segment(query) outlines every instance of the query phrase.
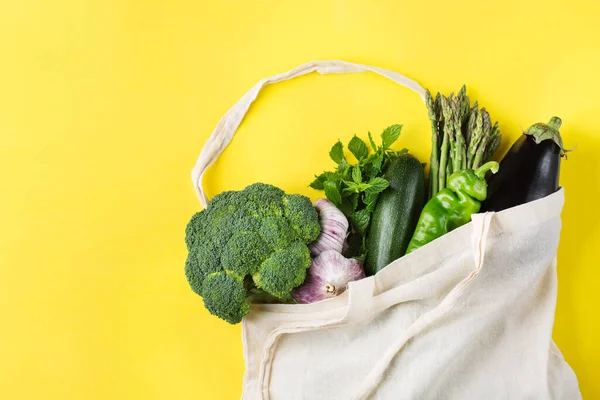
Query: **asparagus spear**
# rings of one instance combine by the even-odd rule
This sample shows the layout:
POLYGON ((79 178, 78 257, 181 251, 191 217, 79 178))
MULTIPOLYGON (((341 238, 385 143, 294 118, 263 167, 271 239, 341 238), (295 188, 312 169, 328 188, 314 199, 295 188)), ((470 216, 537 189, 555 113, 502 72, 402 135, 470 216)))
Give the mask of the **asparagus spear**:
POLYGON ((476 101, 474 105, 469 111, 468 121, 467 122, 465 132, 465 142, 467 143, 467 147, 468 147, 471 141, 472 133, 475 128, 476 121, 478 109, 478 102, 476 101))
POLYGON ((426 89, 426 104, 431 125, 432 143, 432 147, 430 161, 429 186, 429 191, 430 197, 438 192, 438 186, 439 150, 438 140, 439 136, 438 129, 438 123, 435 104, 430 92, 426 89))
POLYGON ((463 98, 464 94, 462 96, 459 92, 459 97, 454 98, 451 107, 454 117, 453 121, 454 125, 455 151, 455 156, 453 160, 453 172, 459 171, 463 169, 463 163, 466 167, 466 160, 463 162, 463 160, 466 156, 465 140, 462 134, 462 130, 461 128, 463 116, 461 115, 463 98))
POLYGON ((471 108, 470 101, 466 93, 466 87, 464 84, 456 96, 452 93, 448 98, 438 93, 433 101, 430 91, 426 91, 426 102, 431 123, 432 135, 432 146, 429 191, 431 197, 446 186, 448 176, 454 172, 468 168, 476 169, 492 156, 499 146, 502 138, 497 123, 492 127, 491 118, 485 108, 479 109, 477 100, 471 108))
POLYGON ((466 135, 467 134, 468 122, 470 115, 470 99, 466 93, 466 85, 463 85, 464 91, 464 95, 462 96, 461 109, 461 130, 463 134, 462 157, 462 164, 461 169, 467 169, 467 153, 468 139, 466 135))
POLYGON ((440 101, 441 111, 440 115, 442 115, 444 119, 443 130, 443 137, 441 146, 440 151, 440 162, 438 172, 438 191, 444 189, 446 186, 446 176, 448 164, 449 150, 450 138, 449 140, 450 131, 452 130, 450 122, 450 116, 451 112, 449 111, 448 102, 444 96, 440 96, 440 101))
MULTIPOLYGON (((445 117, 447 121, 446 122, 450 125, 449 136, 449 159, 448 163, 450 166, 450 174, 455 172, 454 167, 454 163, 457 156, 457 151, 455 129, 455 124, 454 122, 456 117, 454 109, 454 104, 456 100, 454 93, 451 93, 450 97, 447 98, 448 113, 448 117, 445 117)), ((448 174, 446 179, 448 178, 449 174, 448 174)))
POLYGON ((477 114, 475 122, 475 126, 473 130, 471 140, 469 144, 468 155, 467 154, 468 160, 468 168, 473 168, 473 160, 474 160, 477 147, 481 139, 482 133, 483 118, 481 112, 486 109, 482 109, 481 111, 477 111, 477 114))
POLYGON ((498 148, 501 142, 502 136, 503 135, 499 134, 495 136, 487 147, 485 151, 484 158, 484 163, 491 158, 498 148))
POLYGON ((499 131, 498 121, 496 122, 492 128, 490 133, 488 142, 486 146, 483 151, 483 155, 482 157, 481 164, 485 163, 496 151, 500 143, 502 137, 499 131))
POLYGON ((460 92, 459 93, 459 97, 460 95, 462 101, 461 102, 460 112, 461 116, 461 125, 463 128, 463 135, 464 133, 464 128, 467 123, 469 117, 470 105, 470 100, 468 96, 466 94, 466 85, 463 85, 460 92))
POLYGON ((484 109, 482 109, 481 112, 483 120, 482 129, 482 134, 481 139, 479 143, 477 143, 475 155, 473 162, 472 169, 476 169, 482 165, 483 157, 485 153, 485 149, 490 139, 492 131, 491 119, 488 112, 484 109))

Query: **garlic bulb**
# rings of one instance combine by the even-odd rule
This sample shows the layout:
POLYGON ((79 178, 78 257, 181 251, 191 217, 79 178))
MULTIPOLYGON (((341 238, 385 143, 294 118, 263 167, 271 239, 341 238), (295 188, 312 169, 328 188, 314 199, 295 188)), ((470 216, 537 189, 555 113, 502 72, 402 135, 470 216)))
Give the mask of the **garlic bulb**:
POLYGON ((319 216, 319 220, 321 227, 321 232, 317 240, 309 245, 312 257, 315 257, 327 250, 334 250, 341 254, 343 249, 349 225, 348 221, 344 214, 329 200, 323 198, 318 200, 313 204, 319 216))
POLYGON ((322 252, 319 256, 313 259, 311 265, 307 271, 307 275, 303 284, 292 290, 292 295, 297 302, 306 304, 338 296, 345 291, 349 282, 364 278, 365 274, 362 266, 360 262, 354 259, 348 259, 338 252, 334 250, 327 250, 322 252))

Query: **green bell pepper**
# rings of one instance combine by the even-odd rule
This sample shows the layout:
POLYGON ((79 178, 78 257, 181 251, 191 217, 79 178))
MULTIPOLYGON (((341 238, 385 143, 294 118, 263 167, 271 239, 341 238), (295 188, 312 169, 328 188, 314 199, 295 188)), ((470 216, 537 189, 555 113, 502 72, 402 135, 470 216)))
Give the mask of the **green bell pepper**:
POLYGON ((471 215, 479 212, 481 204, 487 197, 487 184, 484 176, 488 170, 495 174, 500 166, 497 162, 491 161, 474 170, 470 169, 461 170, 454 173, 448 178, 447 187, 439 192, 427 202, 422 211, 414 233, 407 249, 407 254, 414 250, 471 221, 471 215))

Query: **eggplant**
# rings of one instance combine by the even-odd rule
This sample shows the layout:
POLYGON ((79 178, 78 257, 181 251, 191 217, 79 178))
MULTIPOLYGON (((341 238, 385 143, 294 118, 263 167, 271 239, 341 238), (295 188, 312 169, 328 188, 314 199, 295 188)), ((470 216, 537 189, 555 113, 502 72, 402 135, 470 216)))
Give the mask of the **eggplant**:
POLYGON ((499 211, 545 197, 553 193, 559 189, 560 162, 565 153, 559 130, 562 122, 560 118, 554 116, 547 124, 539 123, 533 125, 519 137, 502 160, 498 173, 491 175, 488 181, 488 197, 482 204, 481 211, 499 211))

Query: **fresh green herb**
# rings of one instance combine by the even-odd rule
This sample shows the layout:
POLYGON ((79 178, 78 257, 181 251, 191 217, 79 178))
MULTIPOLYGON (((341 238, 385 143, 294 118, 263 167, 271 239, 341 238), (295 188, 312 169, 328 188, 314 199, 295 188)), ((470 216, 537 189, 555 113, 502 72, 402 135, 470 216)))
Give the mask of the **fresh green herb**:
POLYGON ((315 180, 309 185, 314 189, 324 191, 326 197, 340 209, 348 219, 350 223, 349 249, 346 253, 347 256, 363 259, 365 251, 365 234, 367 230, 380 193, 388 187, 389 183, 383 176, 383 172, 392 158, 407 152, 406 148, 399 151, 390 148, 398 139, 401 133, 402 125, 395 124, 388 127, 381 133, 381 144, 377 145, 370 131, 368 135, 371 150, 366 142, 355 135, 348 144, 348 149, 357 161, 355 165, 350 163, 344 154, 344 148, 340 140, 334 144, 329 153, 330 157, 338 165, 335 170, 325 172, 315 177, 315 180))

